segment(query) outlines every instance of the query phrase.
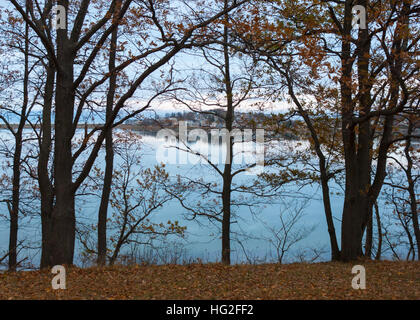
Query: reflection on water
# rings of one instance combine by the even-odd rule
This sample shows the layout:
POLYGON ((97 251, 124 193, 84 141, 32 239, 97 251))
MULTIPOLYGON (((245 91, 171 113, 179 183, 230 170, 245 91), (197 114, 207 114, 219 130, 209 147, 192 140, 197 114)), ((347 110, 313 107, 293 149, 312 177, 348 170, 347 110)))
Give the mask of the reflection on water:
MULTIPOLYGON (((289 207, 293 207, 303 200, 298 195, 296 186, 290 184, 284 192, 285 198, 269 198, 256 208, 241 207, 237 209, 232 226, 232 262, 247 262, 247 258, 256 261, 276 258, 269 240, 270 235, 266 226, 274 227, 280 225, 279 215, 289 207)), ((182 251, 184 259, 189 260, 199 258, 204 261, 216 261, 220 260, 221 243, 219 226, 202 219, 198 222, 186 220, 187 213, 175 199, 160 210, 153 219, 157 222, 162 222, 178 220, 180 224, 187 227, 186 239, 182 240, 173 238, 161 245, 169 251, 182 251)), ((324 216, 319 187, 315 185, 300 189, 299 193, 311 198, 304 209, 304 217, 301 222, 306 226, 315 226, 314 231, 297 245, 289 259, 293 258, 293 253, 301 252, 310 247, 324 247, 327 251, 322 257, 327 260, 329 256, 328 249, 328 234, 324 216)), ((167 164, 166 169, 172 178, 182 174, 191 178, 201 178, 221 184, 220 178, 210 166, 203 163, 194 164, 190 163, 184 165, 178 164, 167 164)), ((78 222, 95 223, 99 204, 99 198, 94 196, 78 197, 76 202, 78 222)), ((142 152, 142 167, 152 167, 157 164, 156 157, 156 150, 163 141, 158 141, 155 135, 143 133, 142 140, 144 144, 142 152)), ((38 245, 41 237, 40 223, 39 218, 35 217, 30 220, 22 218, 19 238, 30 240, 33 246, 38 245)), ((7 249, 8 242, 8 223, 3 219, 0 225, 0 252, 7 249)), ((342 201, 340 196, 332 197, 333 210, 336 216, 340 215, 342 201)), ((278 142, 279 147, 287 149, 296 149, 301 143, 290 141, 278 142)), ((257 177, 253 175, 239 174, 235 179, 237 183, 248 181, 257 177)), ((40 250, 30 250, 34 264, 38 265, 40 250)), ((98 167, 103 167, 105 154, 101 153, 98 158, 98 167)), ((80 244, 76 244, 76 264, 80 253, 80 244)), ((0 207, 2 213, 6 212, 4 204, 0 207)), ((198 148, 200 143, 191 144, 198 148)), ((1 138, 6 139, 4 131, 1 138)), ((143 254, 147 254, 147 250, 143 250, 143 254)))

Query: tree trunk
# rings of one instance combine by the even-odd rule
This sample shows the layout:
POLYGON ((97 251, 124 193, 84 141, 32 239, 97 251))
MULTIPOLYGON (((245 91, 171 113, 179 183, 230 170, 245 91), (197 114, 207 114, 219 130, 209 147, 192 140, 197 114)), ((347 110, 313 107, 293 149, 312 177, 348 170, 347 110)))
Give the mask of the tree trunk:
POLYGON ((12 198, 12 203, 10 208, 9 206, 10 222, 9 247, 9 256, 8 265, 9 271, 16 271, 17 265, 17 250, 18 240, 19 218, 20 197, 21 165, 23 132, 26 121, 26 116, 28 104, 29 66, 29 27, 27 23, 25 25, 24 54, 24 66, 23 89, 23 102, 20 114, 20 118, 18 128, 15 134, 15 148, 13 158, 12 198))
MULTIPOLYGON (((9 250, 9 257, 8 264, 9 271, 16 271, 17 265, 17 250, 19 221, 20 194, 20 182, 21 178, 20 171, 21 158, 22 150, 22 130, 19 128, 15 138, 15 148, 13 162, 13 178, 12 204, 9 208, 10 218, 9 250)), ((26 122, 21 118, 20 124, 26 122)))
POLYGON ((416 195, 414 191, 414 186, 409 186, 410 198, 410 202, 412 218, 414 233, 416 239, 417 249, 417 258, 420 262, 420 237, 419 220, 418 215, 417 204, 416 195))
POLYGON ((376 201, 374 205, 375 209, 375 213, 377 225, 378 239, 377 251, 375 256, 375 260, 380 260, 382 252, 382 243, 383 239, 381 223, 380 216, 379 207, 376 201))
POLYGON ((364 256, 369 259, 371 258, 372 254, 373 236, 373 218, 372 213, 369 218, 366 230, 365 249, 365 254, 364 256))
MULTIPOLYGON (((412 174, 413 160, 410 153, 411 149, 411 136, 407 140, 404 152, 407 160, 407 168, 405 171, 407 179, 408 185, 409 199, 411 215, 413 226, 414 235, 416 240, 417 248, 417 259, 420 260, 420 233, 418 216, 417 205, 417 199, 415 189, 415 182, 412 174)), ((410 136, 413 134, 414 129, 414 125, 412 119, 409 119, 409 122, 407 135, 410 136)))
MULTIPOLYGON (((105 162, 105 174, 103 183, 103 187, 99 211, 98 212, 98 251, 97 264, 102 266, 106 264, 107 244, 107 221, 109 201, 112 183, 114 157, 113 140, 113 135, 112 126, 106 131, 105 146, 106 151, 105 162)), ((112 74, 109 83, 109 88, 107 96, 106 115, 106 121, 108 122, 112 115, 116 88, 117 74, 112 74)), ((115 68, 116 62, 116 52, 118 37, 118 28, 115 28, 112 34, 110 46, 109 69, 110 73, 115 68)))
POLYGON ((331 261, 337 261, 340 259, 340 251, 338 245, 335 228, 333 220, 333 215, 331 206, 328 171, 327 168, 327 162, 321 147, 321 142, 310 118, 295 94, 292 81, 286 73, 285 75, 288 85, 289 93, 298 109, 299 113, 303 118, 310 132, 314 144, 314 148, 319 161, 320 176, 322 191, 324 210, 329 233, 331 252, 331 261))
MULTIPOLYGON (((224 51, 225 87, 227 103, 227 107, 225 119, 225 124, 229 135, 229 139, 226 139, 226 161, 223 174, 223 186, 222 197, 223 207, 222 230, 222 263, 229 266, 231 263, 230 229, 231 223, 231 215, 232 171, 233 149, 233 137, 231 136, 233 124, 234 116, 233 95, 233 91, 230 74, 230 63, 228 42, 229 38, 227 25, 224 28, 224 38, 223 36, 224 43, 223 47, 224 51)), ((225 9, 228 5, 228 1, 225 0, 225 9)), ((226 15, 225 19, 228 20, 228 16, 226 15)))
POLYGON ((342 46, 342 75, 340 81, 341 90, 342 126, 342 131, 344 154, 346 179, 345 184, 345 195, 342 220, 341 241, 341 260, 346 261, 357 259, 361 253, 362 232, 361 227, 361 211, 358 194, 359 178, 357 171, 357 166, 355 137, 355 131, 352 124, 354 108, 352 97, 352 90, 350 80, 352 76, 352 68, 351 45, 349 40, 352 28, 351 24, 352 18, 352 1, 346 1, 345 5, 342 46))
POLYGON ((55 70, 51 62, 46 68, 46 83, 44 93, 44 102, 42 116, 42 120, 40 149, 40 153, 38 161, 38 181, 41 199, 41 213, 42 235, 42 250, 40 267, 45 268, 49 266, 48 247, 51 233, 50 228, 54 197, 53 189, 49 175, 49 163, 52 140, 51 112, 54 89, 55 70))
POLYGON ((223 192, 222 196, 223 208, 222 231, 222 263, 226 265, 231 265, 231 255, 230 236, 231 214, 231 182, 232 180, 230 170, 231 166, 226 164, 224 173, 223 182, 223 192))
POLYGON ((56 109, 55 122, 54 177, 55 202, 51 217, 49 230, 50 236, 47 247, 46 257, 48 266, 60 265, 64 264, 69 265, 73 264, 76 219, 75 218, 75 192, 72 180, 72 169, 73 165, 72 152, 73 120, 75 94, 73 86, 75 52, 72 42, 68 39, 66 30, 59 29, 57 32, 57 60, 60 61, 60 68, 57 73, 55 104, 56 109))

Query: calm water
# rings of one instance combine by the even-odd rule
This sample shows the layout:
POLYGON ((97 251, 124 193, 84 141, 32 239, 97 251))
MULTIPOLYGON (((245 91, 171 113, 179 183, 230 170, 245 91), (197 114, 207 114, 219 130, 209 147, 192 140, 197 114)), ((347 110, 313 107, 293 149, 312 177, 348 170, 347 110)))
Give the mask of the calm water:
MULTIPOLYGON (((315 226, 314 231, 292 249, 289 255, 285 257, 286 262, 294 260, 294 255, 311 247, 325 247, 326 253, 321 257, 328 260, 329 254, 329 243, 319 185, 307 186, 300 190, 291 183, 283 192, 284 197, 279 197, 266 199, 263 204, 253 208, 252 213, 248 207, 242 207, 237 210, 235 221, 232 225, 232 251, 232 260, 238 263, 246 261, 243 249, 245 248, 248 258, 254 261, 275 259, 274 251, 268 239, 271 234, 266 227, 277 227, 282 225, 278 216, 288 208, 300 207, 302 194, 309 199, 304 209, 304 216, 296 226, 297 230, 303 227, 315 226)), ((159 245, 167 248, 168 252, 173 252, 174 248, 181 249, 183 253, 182 258, 187 260, 199 258, 204 261, 219 261, 221 244, 219 226, 211 223, 205 218, 197 220, 201 223, 186 220, 187 213, 175 199, 165 205, 161 210, 157 212, 152 220, 156 222, 164 222, 178 220, 180 224, 187 227, 185 239, 169 238, 167 242, 159 245)), ((220 178, 210 166, 203 164, 189 164, 180 165, 167 163, 166 168, 172 178, 179 174, 191 178, 202 178, 208 181, 214 181, 221 185, 220 178)), ((77 216, 78 222, 95 223, 99 201, 98 197, 90 196, 77 199, 77 216)), ((152 167, 157 164, 156 155, 157 147, 164 142, 152 136, 143 136, 142 159, 142 167, 152 167)), ((41 231, 39 219, 35 218, 21 220, 22 229, 19 235, 21 239, 29 239, 33 245, 39 245, 41 231)), ((7 249, 8 243, 8 223, 3 218, 0 223, 0 253, 7 249)), ((333 211, 336 217, 340 217, 342 206, 342 196, 332 196, 333 211)), ((237 183, 246 183, 256 179, 254 175, 241 174, 234 178, 237 183)), ((38 262, 40 251, 33 249, 27 252, 22 252, 21 257, 28 253, 36 266, 38 262)), ((278 146, 286 150, 298 148, 297 142, 281 141, 278 146)), ((98 166, 103 167, 103 153, 98 158, 98 166)), ((77 243, 76 262, 81 263, 79 257, 80 251, 77 243)), ((339 222, 336 218, 337 237, 339 238, 339 222)), ((7 213, 5 206, 0 205, 0 212, 7 213)), ((7 138, 7 134, 3 131, 1 135, 3 139, 7 138)), ((194 147, 204 147, 198 143, 194 147)))

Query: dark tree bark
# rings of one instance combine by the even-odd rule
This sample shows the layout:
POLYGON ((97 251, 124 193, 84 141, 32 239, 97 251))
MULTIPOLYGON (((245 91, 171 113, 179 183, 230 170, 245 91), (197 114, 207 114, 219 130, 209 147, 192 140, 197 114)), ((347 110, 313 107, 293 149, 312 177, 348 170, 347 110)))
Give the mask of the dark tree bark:
MULTIPOLYGON (((70 35, 68 35, 68 25, 66 20, 66 29, 58 29, 55 46, 56 52, 49 55, 57 72, 55 84, 55 122, 54 126, 55 140, 53 154, 53 186, 47 182, 48 173, 47 169, 49 156, 47 154, 51 146, 51 135, 47 132, 50 125, 50 110, 44 106, 44 118, 46 122, 41 150, 40 165, 39 169, 42 173, 40 177, 43 192, 42 201, 43 250, 41 261, 41 268, 64 264, 69 265, 73 264, 76 225, 75 208, 75 194, 81 182, 73 183, 73 170, 74 158, 72 152, 72 141, 74 133, 75 90, 87 71, 85 67, 76 82, 74 76, 75 58, 79 48, 85 44, 89 38, 80 39, 81 31, 90 1, 85 1, 81 6, 70 35)), ((69 12, 69 1, 62 0, 57 3, 65 8, 65 13, 69 12)), ((104 25, 110 18, 105 18, 98 22, 98 26, 104 25)), ((51 47, 52 43, 45 43, 46 47, 51 47)), ((97 142, 101 144, 103 139, 97 142)), ((87 64, 91 63, 88 58, 87 64)), ((51 93, 47 92, 46 97, 51 93)), ((111 5, 111 10, 115 8, 111 5)))
POLYGON ((297 107, 300 115, 302 116, 309 131, 314 144, 314 148, 319 160, 319 164, 320 176, 324 208, 324 212, 327 222, 331 251, 331 261, 338 261, 340 258, 340 250, 338 246, 331 205, 329 183, 329 174, 327 168, 327 160, 321 148, 321 143, 315 128, 311 119, 301 104, 294 91, 293 84, 287 72, 283 74, 287 82, 289 94, 297 107))
MULTIPOLYGON (((112 182, 114 157, 113 136, 112 127, 107 130, 105 141, 105 173, 100 205, 98 213, 98 251, 97 264, 102 266, 106 264, 107 244, 107 223, 108 209, 112 182)), ((112 115, 115 95, 117 78, 117 74, 115 73, 111 75, 109 82, 109 87, 107 96, 106 111, 106 122, 110 121, 112 115)), ((116 55, 118 36, 118 26, 112 33, 110 46, 109 67, 110 72, 116 68, 116 55)), ((120 7, 122 1, 118 1, 117 7, 120 7)))
MULTIPOLYGON (((55 105, 55 133, 54 156, 54 179, 55 201, 51 221, 51 241, 48 248, 49 266, 65 264, 70 266, 73 262, 75 233, 75 196, 73 188, 72 177, 73 161, 71 144, 73 135, 72 131, 73 127, 73 117, 74 111, 75 93, 73 85, 74 77, 74 65, 75 53, 72 42, 67 36, 67 30, 57 30, 57 60, 60 61, 60 69, 57 74, 56 82, 55 105)), ((67 13, 68 5, 64 0, 61 4, 65 6, 67 13)))
MULTIPOLYGON (((66 20, 66 28, 56 30, 57 35, 54 44, 49 33, 50 28, 46 24, 45 19, 50 15, 53 2, 48 0, 43 10, 36 6, 42 19, 32 19, 36 14, 32 5, 28 15, 17 0, 10 0, 12 4, 37 35, 56 71, 55 90, 55 140, 53 154, 53 185, 50 189, 47 185, 45 172, 48 161, 45 155, 42 160, 40 183, 47 194, 43 195, 42 221, 43 233, 41 268, 64 264, 71 265, 73 261, 75 240, 75 193, 88 176, 97 157, 102 144, 107 136, 108 130, 114 126, 123 122, 116 121, 118 113, 135 93, 138 87, 153 73, 169 62, 173 57, 183 49, 194 47, 198 41, 195 37, 195 33, 222 17, 228 12, 244 4, 247 0, 235 2, 229 7, 216 13, 212 16, 198 22, 180 35, 178 40, 167 38, 162 34, 164 44, 157 48, 152 48, 120 65, 118 70, 122 70, 135 61, 146 58, 160 51, 163 55, 151 64, 137 77, 131 83, 128 89, 115 104, 114 110, 102 128, 97 128, 99 134, 79 174, 73 183, 73 163, 86 147, 86 141, 74 156, 72 152, 72 142, 83 106, 89 95, 109 78, 110 74, 104 75, 103 80, 97 81, 86 90, 86 94, 81 99, 79 106, 75 114, 75 99, 76 91, 92 68, 92 64, 109 36, 118 25, 113 23, 103 31, 103 27, 112 19, 117 0, 112 1, 106 14, 82 36, 83 28, 91 0, 85 0, 81 1, 75 13, 74 25, 70 31, 66 20), (88 44, 98 32, 102 32, 95 43, 90 54, 83 65, 77 79, 74 79, 75 61, 78 52, 88 44), (54 195, 53 200, 48 196, 51 189, 54 195)), ((124 1, 118 16, 119 21, 123 18, 133 0, 124 1)), ((57 4, 64 8, 67 18, 69 14, 69 0, 58 0, 57 4)), ((148 5, 152 16, 155 4, 151 1, 148 5)), ((130 115, 139 113, 149 107, 149 104, 130 115)), ((42 149, 45 153, 49 144, 46 138, 45 145, 42 149)), ((160 26, 160 22, 153 17, 154 22, 160 26)))
POLYGON ((22 150, 23 136, 23 132, 27 119, 27 112, 29 100, 28 90, 29 82, 29 27, 27 23, 25 23, 24 54, 23 94, 23 103, 20 112, 20 117, 17 130, 13 133, 15 140, 15 148, 13 156, 12 198, 11 205, 8 205, 10 218, 9 246, 8 265, 9 271, 16 271, 17 265, 17 251, 18 239, 19 219, 20 197, 21 187, 20 189, 21 173, 22 150))
POLYGON ((413 160, 410 152, 411 152, 412 143, 411 142, 412 138, 411 137, 414 131, 414 125, 412 119, 409 119, 408 130, 407 134, 408 136, 406 143, 405 149, 404 150, 405 156, 407 160, 407 167, 405 171, 404 169, 406 175, 408 184, 407 188, 409 195, 409 199, 411 215, 413 226, 417 247, 417 259, 420 260, 420 234, 418 214, 417 203, 417 198, 415 190, 415 182, 412 171, 413 165, 413 160))
MULTIPOLYGON (((401 79, 402 63, 402 53, 407 49, 405 43, 404 36, 401 31, 408 22, 409 12, 412 2, 404 2, 395 31, 395 35, 392 46, 393 50, 392 54, 387 53, 387 63, 390 70, 390 96, 387 107, 390 111, 385 114, 382 134, 377 159, 376 170, 373 181, 371 181, 372 165, 372 151, 373 140, 371 118, 367 115, 372 115, 371 109, 372 103, 371 92, 372 86, 369 68, 371 38, 368 33, 369 27, 359 30, 359 36, 357 44, 357 62, 359 89, 358 87, 359 122, 354 116, 355 107, 352 100, 351 78, 353 61, 350 44, 352 0, 345 3, 345 16, 342 37, 342 75, 340 80, 342 99, 342 128, 346 173, 345 200, 343 208, 341 258, 344 261, 356 260, 364 255, 362 249, 362 239, 369 220, 373 212, 372 208, 378 197, 386 176, 386 166, 388 150, 392 143, 392 138, 394 115, 403 109, 407 101, 407 93, 403 92, 402 99, 400 88, 403 84, 401 79)), ((357 3, 368 9, 368 0, 362 0, 357 3)), ((386 47, 385 42, 382 47, 386 47)))
POLYGON ((365 254, 364 254, 366 258, 371 259, 372 255, 373 237, 373 215, 370 215, 366 230, 365 249, 365 254))
POLYGON ((346 1, 344 12, 343 36, 341 52, 342 56, 342 75, 340 81, 341 90, 342 126, 343 145, 344 151, 346 177, 345 186, 345 195, 342 222, 341 239, 341 258, 343 261, 354 259, 360 255, 361 251, 361 242, 362 238, 361 221, 358 199, 358 190, 356 190, 359 184, 357 180, 358 176, 355 170, 356 166, 356 156, 355 133, 351 126, 354 109, 352 98, 351 80, 353 60, 351 56, 351 45, 349 40, 352 27, 351 25, 352 17, 352 1, 346 1))
POLYGON ((379 207, 376 201, 374 205, 375 210, 375 214, 377 226, 378 237, 377 252, 376 250, 375 260, 380 260, 382 252, 382 246, 383 238, 381 221, 380 216, 379 207))
MULTIPOLYGON (((224 166, 223 177, 222 204, 223 202, 222 235, 222 263, 230 266, 231 260, 230 231, 231 221, 231 205, 232 183, 233 140, 235 138, 229 134, 229 138, 226 142, 226 162, 224 166)), ((229 33, 228 26, 225 24, 223 39, 224 64, 225 82, 225 90, 227 105, 225 120, 225 126, 229 133, 232 133, 234 117, 233 92, 230 72, 230 60, 228 43, 229 39, 229 33)), ((225 8, 228 8, 228 1, 225 0, 225 8)), ((225 22, 227 25, 228 21, 228 15, 226 15, 225 22)))
POLYGON ((53 188, 49 174, 49 164, 52 142, 52 133, 51 114, 53 97, 54 93, 55 73, 54 63, 50 62, 46 67, 46 82, 44 92, 41 131, 40 152, 38 162, 38 182, 40 190, 41 202, 41 213, 42 235, 41 268, 47 267, 49 263, 48 250, 51 232, 51 221, 54 198, 53 188))

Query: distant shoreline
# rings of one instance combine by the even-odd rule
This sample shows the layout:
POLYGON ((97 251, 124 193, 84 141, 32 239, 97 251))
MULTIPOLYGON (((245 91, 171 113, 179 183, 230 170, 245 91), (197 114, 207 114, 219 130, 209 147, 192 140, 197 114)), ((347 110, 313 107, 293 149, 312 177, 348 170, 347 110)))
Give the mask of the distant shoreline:
MULTIPOLYGON (((166 125, 165 127, 156 125, 152 125, 130 124, 121 124, 113 129, 121 129, 139 131, 149 133, 156 135, 159 130, 166 129, 177 131, 179 129, 179 125, 166 125)), ((79 129, 86 129, 84 128, 93 129, 96 127, 100 127, 104 125, 103 123, 94 123, 92 124, 80 124, 76 127, 79 129)), ((201 128, 205 130, 219 130, 223 128, 211 127, 209 126, 201 127, 189 125, 188 128, 192 129, 196 129, 201 128)), ((0 129, 6 130, 9 128, 4 124, 0 124, 0 129)), ((33 129, 32 125, 27 124, 23 127, 26 129, 33 129)), ((18 129, 18 124, 9 124, 14 129, 18 129)), ((41 128, 39 124, 33 126, 38 129, 41 128)))
MULTIPOLYGON (((115 128, 122 129, 123 129, 148 132, 157 134, 156 133, 163 128, 161 128, 157 126, 152 127, 150 126, 144 126, 136 124, 122 124, 118 126, 115 128)), ((103 126, 105 124, 101 123, 93 123, 89 124, 80 124, 76 127, 79 129, 86 129, 84 128, 92 129, 103 126)), ((34 126, 37 129, 39 129, 41 125, 37 124, 33 126, 32 126, 28 124, 25 124, 24 129, 33 129, 34 126)), ((3 123, 4 124, 0 124, 0 130, 6 130, 10 129, 3 123)), ((19 125, 17 124, 10 124, 11 129, 17 129, 19 125)))

